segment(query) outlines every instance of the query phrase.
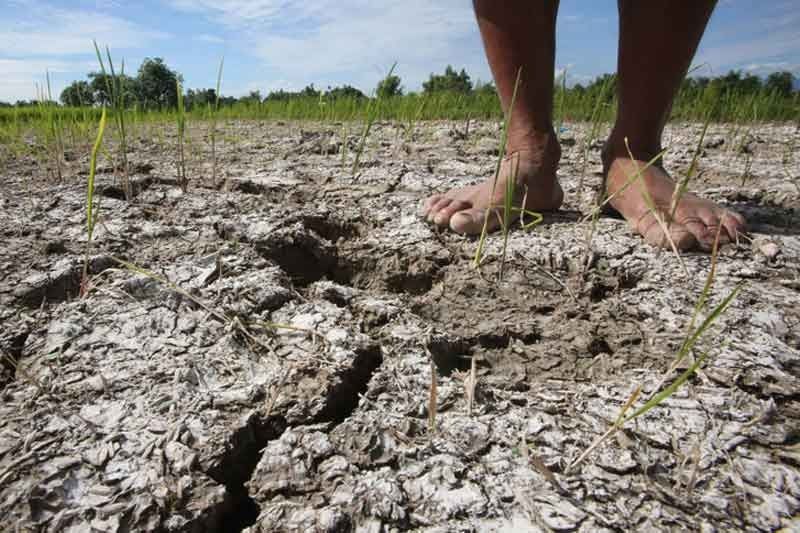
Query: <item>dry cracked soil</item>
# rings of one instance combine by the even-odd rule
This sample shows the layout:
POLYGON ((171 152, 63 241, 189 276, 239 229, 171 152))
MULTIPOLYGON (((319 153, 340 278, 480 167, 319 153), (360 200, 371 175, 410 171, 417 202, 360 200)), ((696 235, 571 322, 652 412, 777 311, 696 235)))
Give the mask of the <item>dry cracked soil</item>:
MULTIPOLYGON (((702 369, 661 405, 629 423, 572 470, 567 467, 611 425, 637 385, 647 397, 655 392, 680 347, 712 261, 707 254, 687 253, 680 259, 642 243, 622 220, 602 216, 589 243, 587 214, 600 171, 598 143, 584 148, 587 125, 567 125, 560 176, 567 194, 566 206, 532 230, 511 232, 501 281, 501 237, 491 236, 481 269, 471 266, 477 240, 438 231, 418 216, 425 195, 489 176, 497 158, 498 124, 440 122, 408 126, 379 122, 371 132, 357 173, 351 172, 357 136, 340 124, 232 122, 223 125, 218 178, 214 183, 201 124, 190 147, 188 192, 177 186, 172 135, 143 128, 130 148, 133 198, 128 202, 111 167, 101 165, 97 192, 100 214, 87 264, 91 281, 81 284, 86 246, 85 213, 87 153, 68 154, 68 175, 60 184, 47 180, 44 165, 31 156, 13 160, 0 171, 0 525, 3 531, 86 532, 456 531, 797 530, 800 518, 800 163, 794 154, 800 135, 794 125, 758 125, 743 131, 715 124, 702 144, 698 176, 689 187, 743 213, 750 221, 750 235, 720 252, 709 310, 743 282, 734 302, 696 344, 689 359, 707 354, 702 369)), ((698 123, 669 127, 667 166, 678 175, 688 167, 702 128, 698 123)))

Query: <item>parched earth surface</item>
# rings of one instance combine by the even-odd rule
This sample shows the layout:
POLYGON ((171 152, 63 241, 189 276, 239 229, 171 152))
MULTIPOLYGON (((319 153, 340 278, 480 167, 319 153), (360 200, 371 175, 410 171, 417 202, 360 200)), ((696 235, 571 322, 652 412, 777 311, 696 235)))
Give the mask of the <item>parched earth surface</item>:
MULTIPOLYGON (((358 130, 354 125, 238 122, 223 124, 216 181, 200 124, 190 147, 188 192, 176 185, 174 136, 141 126, 130 149, 133 197, 129 202, 108 161, 102 161, 98 181, 99 217, 87 264, 89 282, 81 282, 86 250, 85 196, 89 152, 69 153, 64 181, 48 180, 45 165, 30 157, 10 161, 0 172, 0 528, 10 531, 85 532, 449 531, 796 530, 800 524, 800 163, 795 152, 800 136, 794 125, 712 126, 701 145, 698 176, 689 187, 740 211, 750 220, 750 235, 720 252, 711 298, 698 323, 739 284, 743 289, 675 371, 669 372, 712 264, 709 255, 686 253, 681 258, 641 243, 622 220, 601 216, 589 240, 592 193, 599 183, 599 143, 585 147, 586 125, 567 125, 560 175, 568 197, 565 207, 533 229, 511 231, 503 265, 501 236, 488 238, 481 268, 472 266, 477 240, 434 230, 418 214, 425 195, 489 176, 497 159, 498 125, 491 123, 376 124, 355 173, 353 167, 358 130), (577 458, 611 427, 634 390, 641 387, 638 406, 705 353, 702 369, 659 406, 630 422, 570 469, 577 458)), ((669 128, 667 166, 679 175, 689 166, 702 129, 699 124, 676 124, 669 128)))

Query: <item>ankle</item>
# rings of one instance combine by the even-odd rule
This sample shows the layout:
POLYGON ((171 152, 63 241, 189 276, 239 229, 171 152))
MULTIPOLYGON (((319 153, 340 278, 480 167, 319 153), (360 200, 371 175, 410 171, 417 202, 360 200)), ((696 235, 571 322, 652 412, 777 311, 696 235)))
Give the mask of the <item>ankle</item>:
POLYGON ((560 145, 553 129, 551 129, 543 131, 534 131, 530 130, 522 131, 509 131, 506 147, 506 155, 507 157, 515 153, 529 153, 531 158, 543 164, 556 166, 561 157, 561 150, 560 145))
MULTIPOLYGON (((651 136, 633 136, 621 133, 620 130, 615 127, 604 144, 601 151, 601 159, 606 172, 615 159, 630 159, 632 155, 635 160, 648 162, 660 154, 662 150, 659 138, 650 138, 651 136)), ((659 157, 652 165, 660 167, 663 165, 663 157, 659 157)))

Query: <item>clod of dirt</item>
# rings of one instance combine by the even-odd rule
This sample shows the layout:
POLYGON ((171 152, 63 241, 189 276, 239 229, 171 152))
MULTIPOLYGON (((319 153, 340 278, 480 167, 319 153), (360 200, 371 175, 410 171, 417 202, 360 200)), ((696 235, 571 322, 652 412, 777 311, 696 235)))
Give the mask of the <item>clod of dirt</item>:
MULTIPOLYGON (((79 295, 84 262, 81 258, 71 257, 60 261, 54 265, 50 271, 31 275, 21 281, 20 285, 14 289, 14 295, 19 305, 34 309, 45 303, 57 303, 72 299, 79 295)), ((113 259, 107 256, 95 256, 90 258, 88 265, 88 275, 95 275, 118 264, 113 259)))

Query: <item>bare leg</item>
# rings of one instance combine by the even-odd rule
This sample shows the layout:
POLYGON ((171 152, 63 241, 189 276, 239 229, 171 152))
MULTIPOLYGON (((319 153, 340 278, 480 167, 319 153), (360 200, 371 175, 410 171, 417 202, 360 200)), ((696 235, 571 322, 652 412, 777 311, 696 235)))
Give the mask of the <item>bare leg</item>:
MULTIPOLYGON (((603 156, 607 193, 612 194, 620 189, 630 177, 650 159, 661 151, 661 137, 674 98, 681 82, 685 76, 715 4, 716 0, 618 0, 620 23, 620 36, 618 58, 618 90, 619 104, 616 122, 604 149, 603 156), (636 161, 631 161, 625 145, 626 137, 636 161)), ((704 249, 711 248, 718 227, 722 223, 721 242, 728 242, 744 229, 745 220, 740 215, 686 192, 680 200, 673 220, 669 221, 671 237, 681 250, 698 246, 704 249)), ((649 243, 663 246, 667 244, 664 234, 643 198, 642 191, 647 190, 664 218, 668 220, 675 183, 659 164, 646 170, 642 178, 609 201, 649 243)))
MULTIPOLYGON (((563 192, 556 179, 556 168, 561 153, 552 125, 552 110, 557 0, 534 2, 523 0, 474 0, 474 6, 485 49, 504 111, 510 106, 518 70, 522 67, 522 76, 511 118, 507 150, 508 156, 503 163, 495 191, 492 196, 493 176, 481 184, 456 189, 429 197, 424 206, 428 220, 442 226, 448 226, 457 233, 480 234, 490 206, 502 205, 506 180, 512 177, 512 167, 517 167, 515 205, 520 206, 524 196, 527 210, 542 211, 558 209, 563 201, 563 192), (532 10, 539 10, 534 17, 525 16, 532 10)), ((499 225, 498 216, 491 215, 488 222, 488 230, 495 230, 499 225)))

